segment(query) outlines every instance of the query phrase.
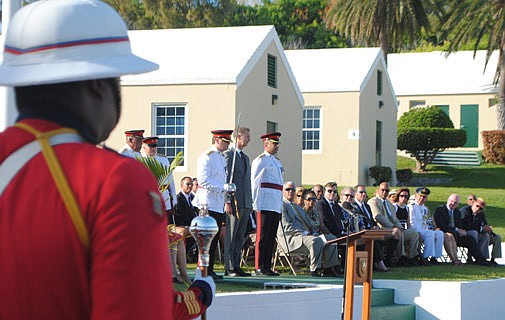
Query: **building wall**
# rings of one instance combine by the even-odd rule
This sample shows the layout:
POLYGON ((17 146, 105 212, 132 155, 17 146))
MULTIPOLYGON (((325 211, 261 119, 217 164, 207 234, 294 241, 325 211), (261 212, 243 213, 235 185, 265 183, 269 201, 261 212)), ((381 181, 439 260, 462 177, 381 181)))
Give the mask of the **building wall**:
POLYGON ((323 184, 329 181, 335 181, 340 185, 355 185, 358 180, 359 173, 358 166, 358 156, 359 140, 355 139, 349 139, 349 130, 355 129, 359 128, 358 118, 359 96, 359 92, 342 92, 338 93, 333 92, 329 93, 304 93, 305 107, 320 107, 321 111, 321 147, 319 151, 307 150, 303 152, 303 159, 302 182, 305 184, 314 184, 319 183, 323 184))
POLYGON ((235 125, 234 113, 235 103, 235 85, 199 85, 127 86, 122 88, 123 111, 121 119, 116 128, 107 141, 107 145, 116 149, 121 149, 125 142, 124 131, 130 129, 146 129, 145 136, 156 135, 152 112, 154 103, 181 104, 186 104, 186 126, 185 135, 186 141, 185 166, 175 169, 174 178, 178 189, 180 178, 187 175, 196 177, 196 163, 199 155, 211 146, 211 129, 233 129, 235 125))
POLYGON ((263 143, 259 136, 267 131, 267 121, 278 123, 278 131, 282 133, 278 157, 282 163, 285 170, 284 179, 293 181, 298 185, 301 181, 302 162, 301 149, 301 139, 303 108, 297 97, 296 90, 282 61, 278 51, 272 41, 255 66, 241 84, 237 91, 236 100, 237 112, 241 112, 240 125, 249 127, 251 131, 251 142, 245 151, 249 156, 251 161, 263 151, 263 143), (267 54, 277 57, 277 89, 267 86, 267 54), (272 95, 277 95, 278 99, 276 104, 272 104, 272 95))
POLYGON ((424 106, 439 105, 449 105, 449 115, 455 127, 459 129, 461 124, 460 119, 461 115, 460 110, 460 106, 464 104, 477 104, 479 107, 479 119, 478 124, 479 128, 478 149, 483 149, 482 138, 480 132, 488 130, 497 130, 497 124, 496 107, 491 103, 490 107, 490 99, 494 99, 497 95, 493 94, 469 94, 467 95, 437 95, 415 96, 398 96, 397 98, 399 102, 398 119, 400 118, 403 113, 409 111, 410 101, 425 101, 424 106))
POLYGON ((371 185, 376 182, 369 175, 369 167, 378 165, 376 158, 376 121, 382 121, 382 137, 381 166, 386 166, 392 168, 393 178, 392 183, 395 184, 395 175, 397 159, 397 108, 394 94, 389 82, 386 79, 386 74, 383 68, 378 68, 383 71, 382 89, 382 95, 377 95, 377 69, 372 72, 371 76, 362 89, 362 93, 360 97, 359 121, 360 131, 359 168, 359 176, 358 181, 367 185, 371 185))

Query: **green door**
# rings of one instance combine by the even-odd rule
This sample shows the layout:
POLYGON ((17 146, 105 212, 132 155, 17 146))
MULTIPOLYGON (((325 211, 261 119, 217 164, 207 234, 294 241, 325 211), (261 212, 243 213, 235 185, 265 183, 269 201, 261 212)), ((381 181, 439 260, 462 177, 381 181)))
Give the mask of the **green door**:
POLYGON ((449 116, 449 105, 435 105, 439 108, 448 116, 449 116))
POLYGON ((461 105, 461 111, 460 128, 466 131, 467 137, 466 143, 464 147, 478 147, 478 105, 471 104, 473 105, 461 105))

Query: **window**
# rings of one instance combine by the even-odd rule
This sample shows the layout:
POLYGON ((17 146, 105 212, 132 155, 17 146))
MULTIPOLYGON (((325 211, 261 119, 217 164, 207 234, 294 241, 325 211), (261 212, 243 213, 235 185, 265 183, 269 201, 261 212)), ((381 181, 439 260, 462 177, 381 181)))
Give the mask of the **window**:
POLYGON ((409 100, 409 110, 416 107, 420 106, 424 106, 426 105, 426 101, 424 100, 409 100))
POLYGON ((381 70, 377 70, 377 94, 378 96, 382 96, 383 88, 383 72, 381 70))
MULTIPOLYGON (((185 116, 186 105, 178 105, 154 104, 155 124, 155 130, 156 134, 159 138, 158 145, 158 154, 166 156, 171 163, 179 151, 183 151, 184 154, 185 140, 185 125, 186 121, 185 116)), ((181 165, 182 167, 184 164, 184 159, 181 165)))
POLYGON ((320 112, 321 112, 319 108, 308 107, 304 109, 303 114, 302 142, 302 150, 320 150, 320 131, 321 127, 320 116, 320 112))
POLYGON ((274 122, 268 121, 267 122, 266 133, 277 132, 278 124, 274 122))
POLYGON ((277 88, 277 84, 276 79, 277 81, 276 66, 276 57, 272 55, 268 55, 267 58, 267 82, 268 86, 273 88, 277 88))
POLYGON ((376 121, 376 145, 375 149, 376 161, 376 166, 381 166, 382 164, 382 121, 376 121))

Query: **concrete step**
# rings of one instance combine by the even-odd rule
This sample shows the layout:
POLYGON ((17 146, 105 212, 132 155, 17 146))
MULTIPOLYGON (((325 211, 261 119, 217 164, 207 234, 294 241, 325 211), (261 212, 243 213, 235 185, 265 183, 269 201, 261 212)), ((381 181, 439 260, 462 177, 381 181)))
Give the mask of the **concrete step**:
POLYGON ((415 305, 402 305, 394 303, 394 289, 382 288, 372 288, 371 315, 371 319, 383 320, 387 319, 398 320, 415 320, 415 305))
POLYGON ((437 164, 457 166, 480 166, 481 160, 477 152, 465 151, 444 151, 439 153, 438 153, 434 160, 433 160, 432 164, 437 164))
POLYGON ((373 320, 415 320, 416 318, 415 309, 415 305, 387 305, 385 306, 372 306, 371 309, 370 319, 373 320))

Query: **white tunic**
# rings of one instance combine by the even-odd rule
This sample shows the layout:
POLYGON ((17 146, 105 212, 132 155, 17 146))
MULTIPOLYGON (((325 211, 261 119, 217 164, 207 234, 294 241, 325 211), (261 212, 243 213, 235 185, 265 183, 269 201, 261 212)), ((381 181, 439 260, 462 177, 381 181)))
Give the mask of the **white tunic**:
POLYGON ((444 236, 442 230, 429 230, 427 226, 426 222, 428 218, 428 214, 429 210, 425 205, 419 205, 415 203, 408 205, 409 213, 409 219, 411 227, 415 229, 422 236, 424 244, 423 257, 433 257, 437 258, 442 256, 444 236))
POLYGON ((264 152, 256 158, 253 161, 251 165, 251 181, 253 204, 254 211, 262 211, 260 210, 272 211, 280 213, 282 212, 282 202, 283 198, 282 194, 284 169, 280 161, 274 156, 266 152, 264 152))
POLYGON ((224 186, 226 182, 227 173, 226 170, 227 163, 223 155, 214 147, 200 155, 197 162, 197 176, 199 187, 192 204, 200 209, 206 203, 208 207, 208 210, 220 213, 224 213, 224 186))
POLYGON ((136 158, 141 157, 142 157, 142 154, 139 152, 135 151, 132 149, 131 149, 129 145, 125 145, 123 148, 118 151, 121 154, 128 157, 136 159, 136 158))

